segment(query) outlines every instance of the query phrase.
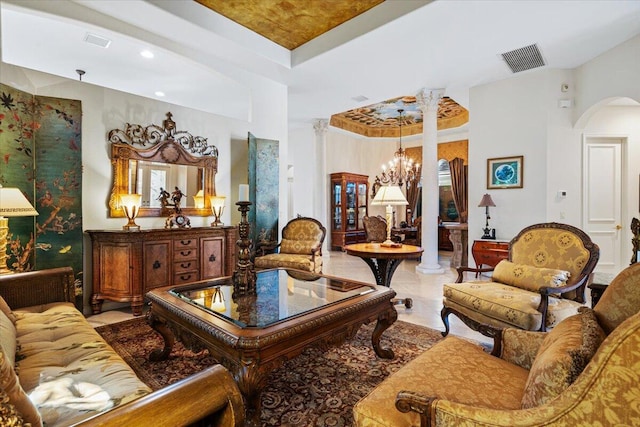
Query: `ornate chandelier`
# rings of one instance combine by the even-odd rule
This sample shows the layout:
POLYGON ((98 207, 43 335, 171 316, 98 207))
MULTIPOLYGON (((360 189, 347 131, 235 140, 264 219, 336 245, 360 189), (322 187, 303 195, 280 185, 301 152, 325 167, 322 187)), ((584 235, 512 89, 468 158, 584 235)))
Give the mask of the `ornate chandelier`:
POLYGON ((400 129, 399 146, 398 150, 394 154, 393 159, 388 162, 388 165, 382 165, 382 173, 376 176, 373 187, 374 193, 382 185, 396 184, 401 187, 406 184, 408 187, 420 181, 421 173, 421 168, 419 163, 414 163, 412 159, 408 158, 405 151, 402 147, 402 126, 404 109, 398 109, 399 116, 398 120, 400 129))

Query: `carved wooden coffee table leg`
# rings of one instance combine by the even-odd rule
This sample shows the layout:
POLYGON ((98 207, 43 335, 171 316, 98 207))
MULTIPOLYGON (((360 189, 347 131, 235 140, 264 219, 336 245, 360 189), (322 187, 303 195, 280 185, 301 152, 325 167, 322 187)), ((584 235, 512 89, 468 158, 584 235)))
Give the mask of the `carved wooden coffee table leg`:
POLYGON ((160 320, 150 312, 147 314, 147 323, 164 338, 164 347, 153 350, 149 355, 149 360, 154 362, 167 359, 175 342, 175 337, 164 321, 160 320))
POLYGON ((230 370, 241 392, 245 399, 246 407, 246 425, 250 426, 261 427, 260 417, 261 413, 261 394, 266 384, 269 371, 277 366, 260 366, 256 364, 254 360, 242 359, 239 365, 235 364, 226 367, 230 370))
POLYGON ((397 319, 397 312, 394 307, 379 316, 376 325, 372 334, 372 344, 375 352, 378 357, 388 359, 393 359, 395 356, 393 350, 389 348, 382 348, 380 345, 381 334, 392 325, 397 319))

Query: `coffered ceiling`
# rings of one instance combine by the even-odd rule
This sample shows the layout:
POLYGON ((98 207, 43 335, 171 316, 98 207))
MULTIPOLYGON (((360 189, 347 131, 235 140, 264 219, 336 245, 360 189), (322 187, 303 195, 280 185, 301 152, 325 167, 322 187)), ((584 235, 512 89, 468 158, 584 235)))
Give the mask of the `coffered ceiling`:
POLYGON ((194 0, 199 3, 262 36, 290 50, 297 48, 313 39, 379 4, 385 0, 264 0, 260 1, 252 0, 194 0))
MULTIPOLYGON (((296 48, 286 48, 257 33, 264 29, 252 30, 219 13, 193 0, 0 0, 1 60, 20 67, 35 89, 78 78, 76 69, 86 70, 83 82, 239 120, 251 122, 253 93, 266 87, 286 87, 288 128, 307 127, 316 120, 350 115, 354 130, 375 124, 383 130, 384 114, 369 114, 375 104, 414 95, 422 89, 443 89, 447 97, 463 108, 468 108, 470 88, 515 77, 500 54, 536 44, 548 70, 571 70, 640 34, 640 1, 616 0, 506 0, 502 1, 390 0, 380 2, 355 0, 216 0, 212 5, 229 5, 255 22, 263 19, 284 33, 285 42, 296 48), (365 6, 351 11, 351 19, 341 12, 343 24, 332 23, 318 36, 306 31, 308 14, 338 11, 326 4, 365 6), (110 40, 108 48, 87 42, 88 33, 110 40), (140 58, 141 50, 151 50, 156 54, 153 60, 140 58), (274 7, 277 12, 261 9, 263 5, 274 7), (303 29, 292 29, 300 22, 303 29)), ((330 19, 322 14, 317 23, 330 19)))

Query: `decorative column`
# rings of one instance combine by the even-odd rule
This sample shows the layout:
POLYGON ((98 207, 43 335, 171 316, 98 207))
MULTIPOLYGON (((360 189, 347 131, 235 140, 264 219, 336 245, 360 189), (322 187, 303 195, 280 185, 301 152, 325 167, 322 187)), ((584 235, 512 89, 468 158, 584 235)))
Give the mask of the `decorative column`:
POLYGON ((439 198, 437 158, 437 119, 439 102, 444 93, 444 89, 437 89, 431 90, 423 88, 416 96, 419 107, 423 114, 422 169, 422 230, 421 245, 424 250, 420 263, 416 268, 417 273, 430 274, 440 274, 445 272, 438 263, 438 231, 437 227, 439 210, 439 198))
MULTIPOLYGON (((330 225, 328 222, 328 185, 326 165, 326 159, 327 155, 326 148, 326 137, 328 129, 328 120, 324 119, 316 119, 313 125, 315 133, 315 145, 314 149, 315 153, 316 164, 313 189, 314 187, 313 213, 314 217, 330 231, 330 225)), ((328 246, 329 238, 325 238, 323 244, 322 251, 323 257, 328 257, 330 253, 328 246)))
POLYGON ((233 293, 232 297, 254 294, 256 293, 256 283, 257 277, 253 262, 251 260, 251 254, 253 247, 253 243, 249 236, 250 230, 250 225, 247 219, 247 214, 249 207, 252 203, 248 201, 238 201, 236 204, 241 214, 241 220, 238 227, 240 239, 236 243, 238 249, 236 267, 232 277, 233 285, 233 293))

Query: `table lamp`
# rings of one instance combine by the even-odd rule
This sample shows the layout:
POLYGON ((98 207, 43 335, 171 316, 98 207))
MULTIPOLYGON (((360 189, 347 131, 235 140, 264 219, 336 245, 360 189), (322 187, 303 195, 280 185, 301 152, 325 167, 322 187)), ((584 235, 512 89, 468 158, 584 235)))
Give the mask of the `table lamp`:
POLYGON ((409 205, 399 186, 391 184, 392 185, 385 185, 380 187, 371 204, 374 205, 386 205, 387 239, 380 245, 386 247, 392 247, 397 245, 391 241, 391 233, 393 214, 392 205, 409 205))
POLYGON ((38 213, 23 194, 18 188, 7 188, 0 186, 0 274, 12 273, 12 270, 8 270, 6 262, 8 258, 6 252, 8 243, 7 238, 9 233, 8 222, 8 217, 36 216, 38 213))
POLYGON ((120 194, 120 202, 126 217, 128 218, 128 223, 123 226, 123 230, 132 231, 140 231, 140 226, 135 223, 135 219, 138 215, 142 200, 142 194, 120 194))
POLYGON ((484 230, 483 228, 484 233, 481 239, 495 239, 495 231, 491 234, 491 230, 488 225, 488 221, 490 218, 489 211, 489 207, 494 207, 496 206, 491 197, 487 192, 482 198, 481 202, 479 203, 478 207, 486 207, 485 215, 486 213, 486 224, 484 230))
POLYGON ((194 204, 195 208, 199 209, 203 209, 205 207, 204 204, 204 193, 202 189, 201 189, 193 196, 194 204))
POLYGON ((212 212, 215 218, 213 223, 211 223, 211 227, 219 227, 224 224, 219 220, 223 212, 225 203, 225 196, 211 196, 210 201, 212 212))

